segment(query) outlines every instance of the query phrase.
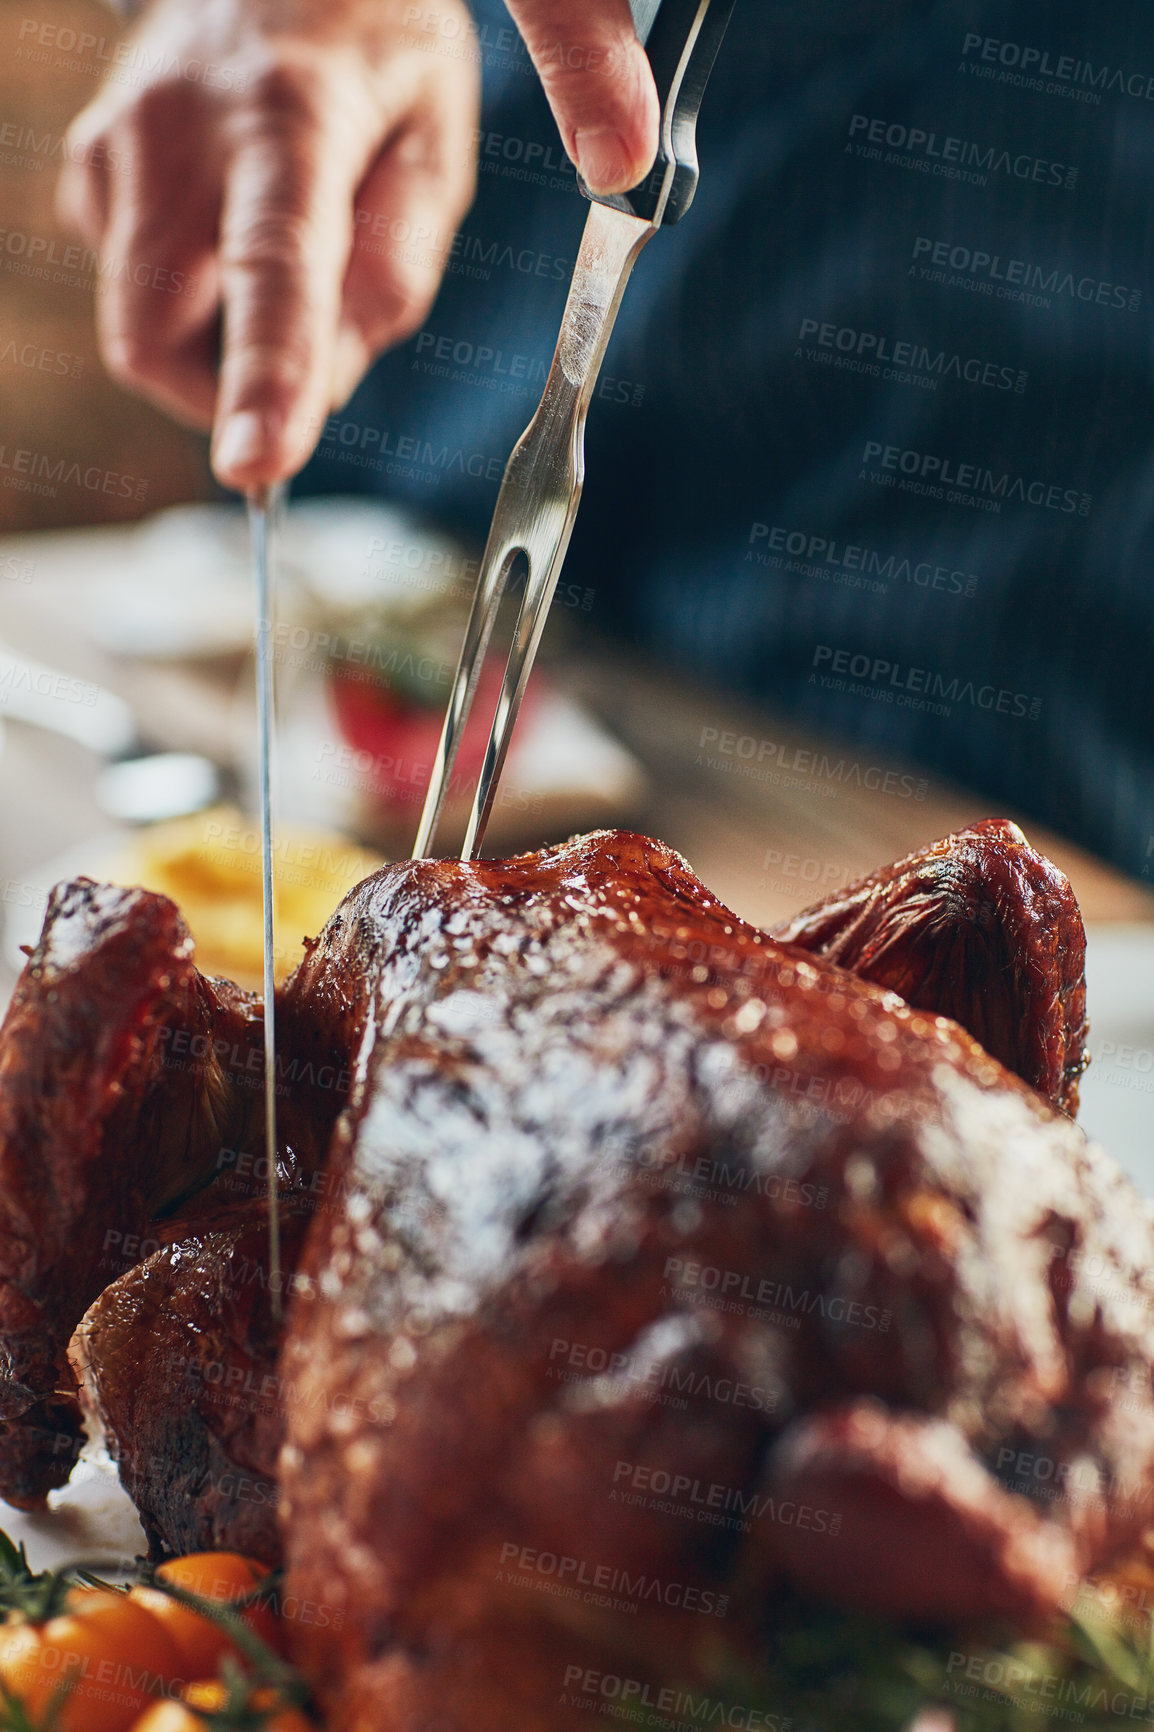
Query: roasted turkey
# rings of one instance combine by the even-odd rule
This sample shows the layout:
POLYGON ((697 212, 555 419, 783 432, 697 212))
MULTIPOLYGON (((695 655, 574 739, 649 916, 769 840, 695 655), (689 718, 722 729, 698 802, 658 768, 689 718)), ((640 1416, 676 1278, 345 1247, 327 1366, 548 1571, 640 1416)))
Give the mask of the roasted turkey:
POLYGON ((1085 1051, 1084 932, 1068 882, 1011 825, 992 820, 934 845, 766 935, 729 913, 661 843, 610 831, 505 862, 426 861, 386 867, 345 898, 279 1001, 287 1325, 279 1341, 267 1289, 257 1002, 196 973, 178 914, 163 898, 79 882, 58 889, 0 1036, 0 1491, 30 1506, 67 1477, 81 1428, 75 1365, 157 1549, 232 1543, 286 1560, 291 1595, 326 1613, 296 1630, 299 1656, 341 1732, 577 1727, 569 1680, 615 1668, 635 1680, 705 1677, 720 1645, 754 1657, 769 1609, 781 1592, 954 1626, 991 1616, 1036 1629, 1074 1578, 1127 1558, 1149 1522, 1154 1475, 1154 1337, 1142 1284, 1154 1262, 1152 1211, 1070 1122, 1085 1051))

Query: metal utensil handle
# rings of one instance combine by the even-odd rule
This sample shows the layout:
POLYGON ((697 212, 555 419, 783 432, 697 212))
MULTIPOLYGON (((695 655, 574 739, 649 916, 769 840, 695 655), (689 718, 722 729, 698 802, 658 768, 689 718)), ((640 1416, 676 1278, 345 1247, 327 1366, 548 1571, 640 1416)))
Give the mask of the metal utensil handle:
POLYGON ((427 856, 449 787, 449 779, 470 710, 500 603, 513 567, 522 556, 529 563, 526 585, 461 857, 469 860, 483 837, 520 704, 568 544, 584 478, 584 427, 589 401, 628 277, 641 248, 662 224, 678 221, 690 206, 697 186, 696 123, 701 99, 736 0, 631 0, 635 27, 649 57, 661 104, 660 146, 653 169, 643 184, 624 195, 593 200, 570 290, 554 360, 538 411, 512 453, 501 487, 412 857, 427 856))
POLYGON ((449 788, 451 771, 468 718, 491 634, 511 571, 521 556, 528 563, 528 573, 504 680, 469 821, 462 858, 471 858, 482 838, 528 676, 568 544, 584 478, 584 427, 590 400, 624 289, 636 258, 656 229, 638 218, 594 205, 588 215, 554 358, 539 407, 511 455, 501 485, 413 853, 414 859, 427 856, 449 788))
POLYGON ((660 146, 651 172, 639 186, 622 195, 596 196, 597 201, 630 212, 660 227, 678 222, 691 206, 699 180, 696 129, 702 98, 737 0, 630 0, 635 26, 649 58, 661 107, 660 146))

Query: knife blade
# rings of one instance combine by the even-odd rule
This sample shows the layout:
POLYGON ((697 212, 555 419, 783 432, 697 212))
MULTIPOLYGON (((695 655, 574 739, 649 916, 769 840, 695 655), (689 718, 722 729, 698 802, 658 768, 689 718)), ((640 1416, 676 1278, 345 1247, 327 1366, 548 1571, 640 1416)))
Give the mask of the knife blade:
POLYGON ((274 801, 273 753, 275 733, 275 688, 274 677, 275 601, 272 547, 277 520, 285 496, 283 483, 251 493, 247 500, 256 607, 255 652, 258 744, 258 775, 263 907, 264 1069, 265 1138, 269 1243, 269 1279, 272 1316, 279 1322, 282 1310, 277 1164, 275 958, 274 801))

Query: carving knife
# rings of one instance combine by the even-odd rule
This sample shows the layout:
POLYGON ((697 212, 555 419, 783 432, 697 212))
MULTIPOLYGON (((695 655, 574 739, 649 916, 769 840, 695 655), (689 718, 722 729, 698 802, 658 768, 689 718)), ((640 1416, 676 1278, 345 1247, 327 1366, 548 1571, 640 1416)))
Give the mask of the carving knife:
POLYGON ((539 407, 511 455, 501 485, 413 853, 416 859, 429 854, 502 597, 515 568, 526 568, 524 593, 460 857, 472 859, 483 838, 519 709, 570 538, 584 479, 584 426, 591 397, 628 279, 640 251, 660 228, 680 220, 690 206, 697 186, 696 123, 701 101, 736 0, 631 0, 632 18, 653 70, 661 107, 660 144, 653 168, 641 185, 622 195, 592 198, 553 362, 539 407))
POLYGON ((274 699, 274 577, 272 544, 284 498, 283 483, 248 495, 248 512, 255 587, 255 657, 258 729, 258 772, 264 933, 263 952, 265 1131, 269 1241, 269 1275, 272 1316, 279 1321, 281 1313, 281 1285, 277 1165, 275 982, 274 792, 273 755, 275 718, 274 699))

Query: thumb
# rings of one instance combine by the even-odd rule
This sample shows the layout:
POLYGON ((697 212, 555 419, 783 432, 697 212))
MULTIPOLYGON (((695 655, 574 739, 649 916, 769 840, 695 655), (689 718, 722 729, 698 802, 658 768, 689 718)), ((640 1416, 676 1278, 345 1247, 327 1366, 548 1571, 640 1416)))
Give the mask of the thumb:
POLYGON ((566 148, 592 191, 604 194, 624 191, 642 180, 654 161, 658 144, 659 106, 649 63, 634 28, 628 0, 522 0, 507 0, 545 89, 566 148))

